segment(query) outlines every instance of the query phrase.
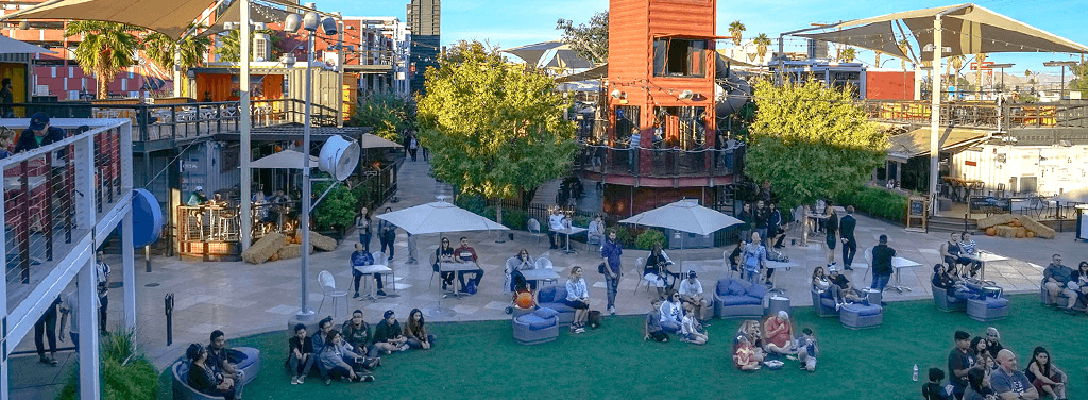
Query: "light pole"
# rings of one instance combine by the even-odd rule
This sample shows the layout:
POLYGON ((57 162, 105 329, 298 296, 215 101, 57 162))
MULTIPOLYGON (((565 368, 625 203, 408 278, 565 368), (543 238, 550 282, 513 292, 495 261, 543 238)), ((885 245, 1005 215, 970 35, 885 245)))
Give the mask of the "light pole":
POLYGON ((1062 62, 1060 61, 1049 61, 1042 64, 1047 67, 1054 67, 1061 66, 1061 88, 1059 94, 1059 100, 1065 100, 1065 71, 1066 67, 1072 67, 1077 65, 1077 62, 1067 61, 1062 62))
MULTIPOLYGON (((990 69, 1000 69, 1001 77, 1001 81, 1000 86, 1002 95, 1005 91, 1004 78, 1005 74, 1004 71, 1007 67, 1008 69, 1016 65, 1012 63, 1005 63, 1003 64, 994 64, 990 65, 990 69)), ((993 85, 992 81, 990 85, 993 85)))
POLYGON ((302 204, 300 215, 300 229, 302 233, 301 269, 300 273, 301 297, 301 306, 298 315, 301 319, 309 319, 313 313, 308 307, 308 288, 307 284, 309 271, 310 233, 310 215, 312 211, 310 164, 312 97, 312 78, 311 67, 314 57, 314 33, 321 27, 326 35, 336 35, 338 30, 336 21, 330 17, 322 19, 316 11, 316 3, 306 3, 307 13, 301 17, 297 14, 289 14, 284 23, 284 30, 288 32, 296 32, 300 27, 307 31, 307 59, 305 83, 305 89, 303 157, 302 204))

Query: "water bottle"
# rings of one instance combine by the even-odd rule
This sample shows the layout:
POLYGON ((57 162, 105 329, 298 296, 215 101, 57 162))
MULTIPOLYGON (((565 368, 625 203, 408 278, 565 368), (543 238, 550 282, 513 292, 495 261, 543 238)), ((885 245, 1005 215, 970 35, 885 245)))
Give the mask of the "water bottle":
POLYGON ((914 382, 917 382, 918 380, 918 375, 919 369, 917 364, 916 363, 913 367, 913 376, 912 378, 914 382))

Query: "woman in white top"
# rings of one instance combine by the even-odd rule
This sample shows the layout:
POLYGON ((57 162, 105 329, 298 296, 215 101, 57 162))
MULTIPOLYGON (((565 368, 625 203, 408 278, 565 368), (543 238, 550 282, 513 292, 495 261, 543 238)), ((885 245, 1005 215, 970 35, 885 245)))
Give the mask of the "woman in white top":
POLYGON ((587 287, 582 275, 582 268, 579 266, 573 266, 565 286, 567 295, 564 302, 569 306, 575 309, 575 317, 571 327, 572 332, 577 333, 583 333, 585 323, 588 318, 589 310, 589 296, 587 287))
POLYGON ((680 333, 681 328, 683 313, 680 294, 676 292, 670 292, 666 301, 662 303, 660 307, 661 315, 661 326, 666 332, 673 333, 680 333))

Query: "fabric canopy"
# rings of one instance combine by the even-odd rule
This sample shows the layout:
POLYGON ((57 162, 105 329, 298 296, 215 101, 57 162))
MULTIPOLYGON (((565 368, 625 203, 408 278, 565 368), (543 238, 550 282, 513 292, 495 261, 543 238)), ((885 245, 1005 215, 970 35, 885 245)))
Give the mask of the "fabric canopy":
POLYGON ((45 53, 54 53, 47 49, 25 43, 21 41, 7 37, 7 36, 0 35, 0 54, 22 54, 45 53))
POLYGON ((631 223, 663 228, 701 235, 709 235, 717 231, 742 222, 738 219, 700 205, 696 200, 687 199, 671 203, 650 211, 644 212, 620 221, 622 223, 631 223))
POLYGON ((897 27, 907 31, 918 41, 915 50, 926 51, 926 47, 932 48, 934 22, 938 15, 945 14, 941 16, 942 38, 942 47, 946 48, 944 56, 984 53, 1023 52, 1088 53, 1088 47, 991 11, 976 4, 966 3, 955 5, 896 13, 880 16, 846 21, 822 27, 826 32, 797 35, 881 52, 907 58, 897 46, 897 42, 904 37, 903 32, 895 33, 897 27))
POLYGON ((509 49, 502 50, 500 51, 512 54, 522 59, 527 63, 540 67, 563 68, 571 68, 575 69, 584 68, 590 68, 595 67, 593 63, 585 59, 568 45, 558 40, 553 40, 509 49))
MULTIPOLYGON (((256 3, 250 2, 250 19, 255 22, 272 23, 283 23, 289 14, 287 11, 256 3)), ((234 1, 227 8, 221 16, 217 18, 216 24, 201 32, 198 36, 207 36, 227 31, 223 26, 225 22, 235 22, 240 20, 240 1, 234 1)))
POLYGON ((375 148, 402 148, 403 146, 392 141, 373 134, 368 133, 362 135, 359 142, 360 149, 375 148))
MULTIPOLYGON (((928 154, 930 150, 930 140, 931 128, 925 127, 906 133, 893 136, 889 138, 888 158, 894 161, 903 162, 912 157, 928 154)), ((941 128, 939 146, 942 151, 949 151, 968 147, 983 140, 993 131, 952 128, 941 128)))
POLYGON ((607 79, 608 75, 608 64, 602 64, 602 65, 580 72, 564 77, 555 79, 557 83, 578 82, 590 80, 607 79))
MULTIPOLYGON (((303 153, 292 150, 284 150, 259 159, 251 163, 250 168, 259 169, 302 169, 304 164, 303 153)), ((310 168, 318 168, 319 158, 311 155, 310 158, 310 168)))
POLYGON ((388 221, 414 235, 450 232, 496 230, 508 230, 508 228, 494 221, 462 209, 453 204, 443 201, 437 201, 430 203, 414 206, 406 209, 375 216, 378 218, 388 221))
POLYGON ((49 0, 32 8, 4 16, 3 20, 18 19, 99 20, 126 23, 163 33, 177 40, 186 32, 189 25, 215 2, 209 0, 49 0))

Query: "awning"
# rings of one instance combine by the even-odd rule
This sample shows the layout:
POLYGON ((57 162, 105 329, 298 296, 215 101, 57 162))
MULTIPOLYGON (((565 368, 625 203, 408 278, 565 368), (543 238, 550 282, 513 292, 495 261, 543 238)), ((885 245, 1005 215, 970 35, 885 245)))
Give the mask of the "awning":
POLYGON ((558 40, 552 40, 539 43, 502 50, 500 52, 510 53, 522 59, 528 64, 539 67, 577 69, 586 68, 593 68, 594 64, 580 55, 568 45, 558 40))
MULTIPOLYGON (((251 163, 249 168, 260 169, 302 169, 304 162, 303 153, 291 150, 284 150, 279 152, 269 155, 251 163)), ((318 166, 319 158, 311 155, 310 158, 310 167, 315 168, 318 166)))
MULTIPOLYGON (((925 127, 903 134, 893 136, 889 138, 888 159, 897 162, 904 162, 913 157, 928 154, 930 150, 930 127, 925 127)), ((965 149, 986 139, 994 131, 942 127, 940 134, 940 148, 941 152, 957 151, 965 149)))
POLYGON ((945 56, 983 53, 1020 52, 1088 53, 1088 47, 1031 26, 1020 21, 993 12, 977 4, 967 3, 962 4, 889 14, 881 16, 851 20, 822 27, 823 33, 796 35, 872 50, 903 57, 902 51, 898 49, 898 40, 911 35, 917 40, 917 47, 913 47, 914 51, 924 51, 927 46, 932 47, 934 22, 938 15, 948 12, 941 17, 942 33, 942 46, 951 50, 943 52, 945 56))
POLYGON ((163 33, 177 40, 187 31, 190 24, 215 2, 210 0, 173 0, 166 2, 159 0, 50 0, 39 4, 32 8, 3 16, 1 20, 22 19, 90 20, 99 20, 126 23, 163 33))
POLYGON ((558 83, 577 82, 590 80, 607 79, 608 75, 608 64, 602 64, 602 65, 574 74, 556 79, 557 84, 558 83))
POLYGON ((0 36, 0 54, 22 54, 45 53, 54 53, 54 52, 44 48, 28 44, 24 42, 1 35, 0 36))
MULTIPOLYGON (((261 4, 250 2, 250 19, 255 22, 272 23, 282 23, 289 14, 286 11, 261 4)), ((224 22, 240 21, 240 1, 233 1, 226 9, 221 16, 217 16, 216 23, 197 35, 203 37, 227 31, 223 26, 224 22)))

